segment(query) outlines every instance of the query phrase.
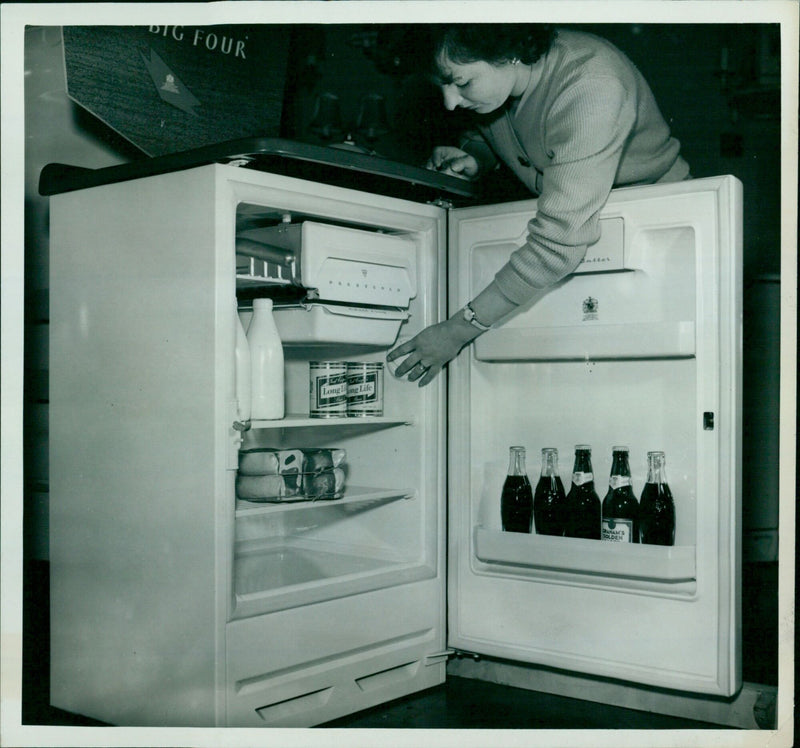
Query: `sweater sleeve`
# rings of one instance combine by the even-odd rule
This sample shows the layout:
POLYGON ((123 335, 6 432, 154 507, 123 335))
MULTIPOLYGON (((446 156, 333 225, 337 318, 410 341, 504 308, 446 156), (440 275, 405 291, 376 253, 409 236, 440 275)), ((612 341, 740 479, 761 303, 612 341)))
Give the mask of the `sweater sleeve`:
POLYGON ((635 123, 635 104, 620 80, 608 77, 581 80, 558 96, 547 117, 543 141, 549 161, 542 171, 542 190, 538 202, 536 216, 529 221, 527 242, 514 252, 509 261, 496 275, 497 285, 505 296, 518 304, 525 303, 536 289, 551 286, 573 271, 584 257, 587 247, 599 238, 599 212, 607 201, 629 135, 635 123))
POLYGON ((469 130, 463 134, 458 145, 461 149, 475 158, 479 165, 479 173, 481 176, 487 174, 496 167, 499 162, 494 152, 488 142, 478 130, 469 130))

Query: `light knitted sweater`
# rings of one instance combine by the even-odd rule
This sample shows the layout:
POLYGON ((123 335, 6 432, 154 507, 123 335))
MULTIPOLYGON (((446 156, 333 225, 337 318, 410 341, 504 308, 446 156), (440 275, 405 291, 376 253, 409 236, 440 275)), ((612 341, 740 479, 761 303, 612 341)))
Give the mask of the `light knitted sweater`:
POLYGON ((478 123, 479 134, 468 135, 461 148, 477 157, 483 172, 502 159, 527 187, 539 196, 536 216, 529 222, 527 243, 513 253, 509 262, 496 274, 495 283, 503 295, 516 304, 528 301, 534 289, 549 287, 574 270, 583 258, 588 246, 599 239, 599 213, 614 186, 682 180, 689 177, 689 165, 679 156, 680 143, 672 136, 645 79, 625 55, 608 42, 588 33, 560 30, 543 62, 542 76, 521 95, 514 111, 511 107, 478 123))

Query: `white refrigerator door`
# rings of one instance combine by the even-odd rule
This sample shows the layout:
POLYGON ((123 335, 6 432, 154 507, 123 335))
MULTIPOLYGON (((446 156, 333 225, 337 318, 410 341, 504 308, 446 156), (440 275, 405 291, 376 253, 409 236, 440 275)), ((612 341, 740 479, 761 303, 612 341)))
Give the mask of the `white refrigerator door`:
MULTIPOLYGON (((601 215, 603 235, 575 273, 494 330, 487 332, 450 365, 448 645, 457 649, 647 685, 707 694, 731 695, 741 686, 740 599, 741 184, 727 176, 613 191, 601 215), (591 444, 596 491, 602 501, 606 492, 613 445, 629 445, 634 493, 639 497, 646 478, 646 451, 663 449, 677 514, 675 545, 668 547, 502 532, 499 502, 511 445, 526 445, 532 486, 538 481, 541 447, 558 447, 562 480, 569 491, 574 446, 591 444)), ((453 210, 450 231, 450 315, 480 291, 525 238, 536 201, 453 210)))

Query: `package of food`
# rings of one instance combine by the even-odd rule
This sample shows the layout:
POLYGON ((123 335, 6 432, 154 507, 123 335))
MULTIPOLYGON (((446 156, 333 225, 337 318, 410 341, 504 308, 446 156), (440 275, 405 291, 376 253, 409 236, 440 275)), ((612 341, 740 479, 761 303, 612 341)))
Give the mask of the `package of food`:
POLYGON ((285 500, 297 496, 299 492, 297 485, 297 476, 292 475, 287 477, 280 475, 265 475, 249 476, 240 474, 236 480, 236 495, 240 499, 257 502, 285 500))
POLYGON ((291 449, 278 451, 279 464, 278 469, 279 473, 283 478, 290 496, 300 493, 302 488, 302 476, 304 460, 304 456, 302 450, 298 449, 291 449))
POLYGON ((308 501, 340 498, 344 493, 345 472, 343 468, 346 457, 346 450, 337 448, 315 449, 295 449, 279 450, 263 448, 240 451, 239 470, 236 481, 236 494, 239 499, 254 502, 308 501))
POLYGON ((279 450, 264 448, 253 448, 255 449, 240 450, 238 467, 240 475, 277 475, 279 472, 279 450))
POLYGON ((303 484, 303 493, 306 498, 310 500, 340 498, 343 494, 345 475, 343 468, 330 468, 317 473, 304 475, 303 484))

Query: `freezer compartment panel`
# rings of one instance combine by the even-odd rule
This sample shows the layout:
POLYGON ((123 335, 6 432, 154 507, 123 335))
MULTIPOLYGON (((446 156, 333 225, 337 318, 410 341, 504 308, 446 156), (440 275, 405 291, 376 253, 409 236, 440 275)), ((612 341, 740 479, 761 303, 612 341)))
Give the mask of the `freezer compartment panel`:
POLYGON ((318 297, 325 300, 357 304, 394 306, 407 308, 410 300, 416 295, 415 243, 411 238, 319 222, 305 220, 295 223, 288 221, 269 227, 248 229, 237 233, 237 238, 245 239, 287 252, 299 268, 299 277, 294 281, 308 289, 314 289, 318 297))

